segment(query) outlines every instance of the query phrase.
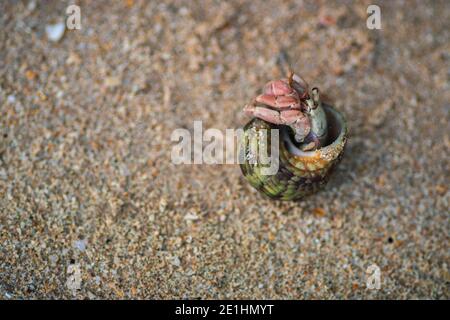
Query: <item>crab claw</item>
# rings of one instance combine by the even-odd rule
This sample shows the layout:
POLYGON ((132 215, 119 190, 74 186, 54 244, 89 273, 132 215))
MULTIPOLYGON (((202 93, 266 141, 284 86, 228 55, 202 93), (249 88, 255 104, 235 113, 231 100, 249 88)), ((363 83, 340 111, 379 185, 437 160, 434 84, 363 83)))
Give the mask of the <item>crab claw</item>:
POLYGON ((248 104, 244 106, 243 112, 248 116, 254 116, 256 108, 254 101, 253 103, 248 104))
POLYGON ((303 113, 299 110, 296 110, 292 109, 290 110, 285 110, 280 112, 280 118, 283 124, 289 125, 295 123, 299 118, 303 118, 305 117, 303 113))
POLYGON ((309 134, 311 129, 311 125, 309 119, 299 110, 292 110, 294 109, 280 111, 282 112, 264 107, 256 106, 254 104, 250 104, 245 106, 244 111, 247 115, 255 117, 276 125, 285 125, 290 126, 293 130, 295 134, 295 139, 300 142, 309 134))
POLYGON ((277 80, 275 81, 271 81, 267 83, 264 87, 263 92, 264 94, 277 96, 286 95, 292 94, 294 92, 293 90, 287 82, 283 80, 277 80))
POLYGON ((245 106, 244 111, 246 115, 256 117, 271 123, 276 124, 281 124, 283 123, 281 119, 280 118, 280 114, 278 111, 263 107, 257 106, 254 105, 254 104, 250 104, 245 106))
POLYGON ((299 109, 300 105, 298 99, 293 96, 278 96, 266 94, 263 94, 256 97, 256 102, 270 106, 279 109, 286 108, 290 107, 291 108, 299 109))

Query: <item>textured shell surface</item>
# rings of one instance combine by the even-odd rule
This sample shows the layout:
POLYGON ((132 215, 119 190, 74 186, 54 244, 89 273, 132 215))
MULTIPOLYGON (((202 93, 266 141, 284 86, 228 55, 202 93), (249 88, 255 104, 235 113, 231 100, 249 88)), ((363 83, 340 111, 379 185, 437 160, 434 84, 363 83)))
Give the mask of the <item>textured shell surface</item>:
POLYGON ((326 145, 316 150, 306 152, 296 147, 288 128, 284 126, 277 126, 260 119, 254 118, 245 125, 241 143, 241 153, 243 153, 243 161, 240 166, 243 174, 252 186, 270 198, 282 200, 299 200, 320 190, 326 183, 333 170, 343 155, 347 137, 347 128, 345 120, 341 113, 329 105, 323 105, 327 117, 329 136, 326 145), (265 175, 263 170, 270 165, 256 161, 250 161, 251 147, 264 145, 271 158, 271 129, 279 129, 278 171, 271 175, 265 175), (254 134, 264 130, 267 134, 254 134))

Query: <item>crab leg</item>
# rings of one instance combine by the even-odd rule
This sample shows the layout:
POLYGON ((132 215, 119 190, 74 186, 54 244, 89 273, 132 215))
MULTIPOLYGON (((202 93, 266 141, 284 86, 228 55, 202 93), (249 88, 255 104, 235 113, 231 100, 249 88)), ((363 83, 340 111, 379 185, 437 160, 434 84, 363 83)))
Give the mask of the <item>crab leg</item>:
POLYGON ((300 109, 300 104, 298 98, 297 98, 293 96, 279 96, 264 94, 263 94, 256 97, 256 102, 270 106, 278 109, 287 108, 289 107, 295 109, 300 109))
POLYGON ((278 80, 274 81, 269 82, 265 85, 263 90, 264 94, 277 96, 280 95, 288 95, 293 93, 294 91, 285 80, 278 80))
POLYGON ((300 96, 301 93, 301 97, 299 98, 303 99, 307 97, 308 95, 309 87, 306 81, 301 77, 295 74, 292 74, 291 77, 292 81, 290 81, 291 84, 293 88, 297 91, 300 96))
POLYGON ((287 125, 291 127, 295 133, 295 137, 297 141, 301 141, 309 134, 311 127, 309 119, 299 110, 294 110, 294 109, 278 111, 263 107, 257 106, 250 104, 245 107, 244 111, 247 115, 256 117, 268 122, 278 125, 287 125))

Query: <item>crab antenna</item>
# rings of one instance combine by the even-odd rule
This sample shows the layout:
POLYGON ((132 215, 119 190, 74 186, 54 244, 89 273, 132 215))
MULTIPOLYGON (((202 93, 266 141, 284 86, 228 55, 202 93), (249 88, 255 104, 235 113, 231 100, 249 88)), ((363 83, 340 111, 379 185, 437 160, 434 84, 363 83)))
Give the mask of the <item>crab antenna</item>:
POLYGON ((294 71, 293 73, 292 69, 290 69, 288 75, 288 82, 290 87, 293 87, 293 83, 294 71))

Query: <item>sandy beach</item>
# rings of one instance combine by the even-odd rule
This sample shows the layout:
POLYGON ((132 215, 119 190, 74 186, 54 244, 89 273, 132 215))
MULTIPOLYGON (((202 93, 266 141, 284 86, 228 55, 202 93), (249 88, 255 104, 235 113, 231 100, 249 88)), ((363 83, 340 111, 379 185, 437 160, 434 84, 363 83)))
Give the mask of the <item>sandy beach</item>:
POLYGON ((0 299, 383 299, 450 298, 449 244, 450 182, 450 6, 448 1, 380 1, 382 29, 369 30, 366 25, 368 1, 77 1, 81 15, 81 30, 66 28, 61 36, 51 26, 66 23, 69 1, 0 1, 0 299), (238 165, 177 165, 171 162, 172 132, 179 127, 193 131, 194 121, 202 121, 204 128, 241 128, 249 120, 241 110, 259 92, 267 81, 283 77, 276 61, 282 50, 288 53, 293 69, 322 91, 328 101, 346 116, 349 133, 345 154, 325 189, 299 202, 270 201, 253 189, 243 177, 238 165), (367 288, 367 269, 374 264, 380 270, 380 289, 367 288))

